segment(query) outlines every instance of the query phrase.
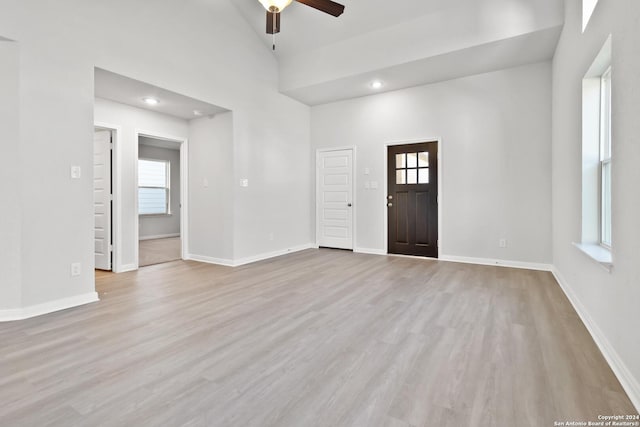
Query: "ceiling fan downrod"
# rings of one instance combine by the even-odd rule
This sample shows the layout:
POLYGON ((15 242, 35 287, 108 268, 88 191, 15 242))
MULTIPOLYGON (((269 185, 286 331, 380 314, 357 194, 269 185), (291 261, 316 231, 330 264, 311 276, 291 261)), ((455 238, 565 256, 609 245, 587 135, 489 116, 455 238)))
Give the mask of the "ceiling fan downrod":
MULTIPOLYGON (((272 13, 273 27, 275 30, 277 27, 277 18, 276 20, 277 15, 276 11, 271 10, 275 13, 272 13)), ((276 47, 275 43, 276 33, 278 31, 274 31, 272 35, 272 49, 274 52, 276 47)), ((271 9, 275 9, 273 6, 271 9)))

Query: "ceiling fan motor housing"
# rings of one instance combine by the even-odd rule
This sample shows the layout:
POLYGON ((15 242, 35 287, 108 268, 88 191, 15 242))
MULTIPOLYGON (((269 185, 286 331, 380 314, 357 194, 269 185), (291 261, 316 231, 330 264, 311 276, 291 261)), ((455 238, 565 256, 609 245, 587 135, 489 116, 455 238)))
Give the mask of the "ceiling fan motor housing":
POLYGON ((267 11, 274 13, 280 12, 290 4, 293 0, 259 0, 259 1, 267 11))

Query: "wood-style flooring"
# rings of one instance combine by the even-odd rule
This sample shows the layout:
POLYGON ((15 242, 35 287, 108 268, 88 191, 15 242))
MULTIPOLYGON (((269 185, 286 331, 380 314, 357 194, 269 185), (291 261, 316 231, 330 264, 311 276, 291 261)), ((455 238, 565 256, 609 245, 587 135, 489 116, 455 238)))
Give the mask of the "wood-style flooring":
POLYGON ((309 250, 237 268, 178 261, 123 274, 97 273, 100 302, 23 321, 0 324, 0 426, 406 426, 553 426, 555 420, 596 420, 598 415, 637 413, 562 291, 550 273, 396 257, 387 257, 321 249, 309 250))
POLYGON ((173 237, 171 238, 167 238, 144 240, 139 241, 139 267, 145 266, 173 261, 181 259, 181 241, 180 237, 173 237))

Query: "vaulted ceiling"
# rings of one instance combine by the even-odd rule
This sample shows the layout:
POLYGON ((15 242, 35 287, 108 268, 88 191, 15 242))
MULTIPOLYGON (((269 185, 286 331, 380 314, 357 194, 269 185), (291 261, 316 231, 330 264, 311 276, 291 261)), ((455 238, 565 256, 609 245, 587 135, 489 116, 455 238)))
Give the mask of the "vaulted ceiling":
MULTIPOLYGON (((335 18, 295 2, 282 12, 281 31, 276 37, 276 56, 279 64, 281 92, 310 105, 314 105, 371 94, 375 91, 370 85, 373 80, 383 81, 383 87, 378 92, 419 85, 551 59, 563 24, 563 0, 395 0, 391 2, 380 0, 341 0, 346 7, 343 16, 335 18)), ((263 41, 266 49, 271 49, 272 38, 265 33, 265 11, 257 0, 232 0, 234 5, 263 41)))

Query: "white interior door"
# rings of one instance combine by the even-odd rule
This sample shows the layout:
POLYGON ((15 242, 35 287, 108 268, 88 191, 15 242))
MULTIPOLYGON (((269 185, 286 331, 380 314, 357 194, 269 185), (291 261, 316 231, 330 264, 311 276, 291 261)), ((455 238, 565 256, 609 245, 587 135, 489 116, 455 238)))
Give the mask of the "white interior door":
POLYGON ((347 148, 346 150, 326 151, 318 153, 318 187, 317 202, 318 242, 319 246, 346 249, 353 249, 353 150, 347 148))
POLYGON ((111 132, 106 130, 96 130, 94 133, 94 216, 95 222, 94 226, 95 240, 94 244, 95 262, 95 268, 103 270, 111 270, 111 252, 112 248, 111 239, 111 132))

